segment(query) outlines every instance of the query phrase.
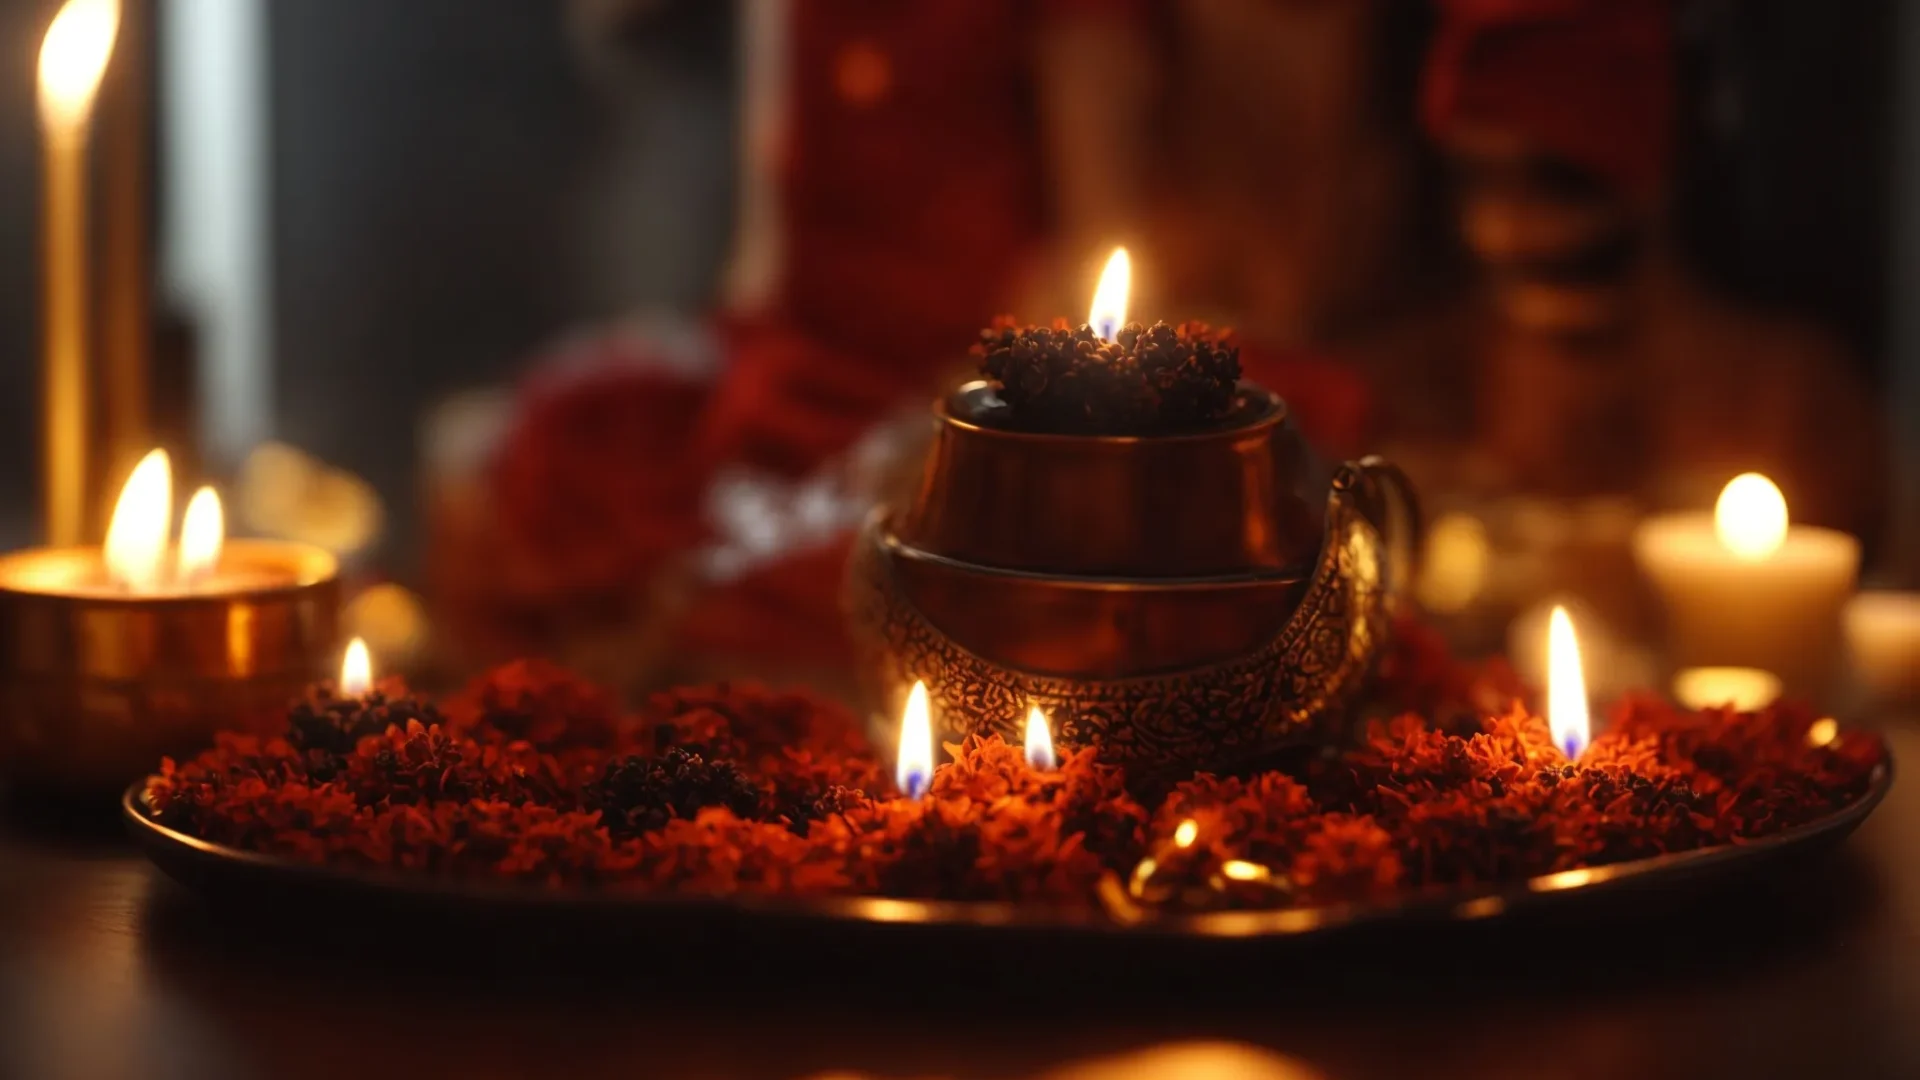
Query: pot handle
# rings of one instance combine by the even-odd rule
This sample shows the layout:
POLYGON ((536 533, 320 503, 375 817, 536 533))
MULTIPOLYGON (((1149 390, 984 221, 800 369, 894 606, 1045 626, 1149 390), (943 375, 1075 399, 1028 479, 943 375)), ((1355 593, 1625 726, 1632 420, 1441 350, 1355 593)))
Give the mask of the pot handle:
POLYGON ((1383 457, 1371 455, 1347 464, 1336 479, 1336 484, 1351 484, 1360 512, 1377 528, 1385 544, 1384 593, 1386 611, 1399 616, 1411 607, 1419 559, 1424 545, 1425 520, 1415 489, 1403 471, 1383 457))

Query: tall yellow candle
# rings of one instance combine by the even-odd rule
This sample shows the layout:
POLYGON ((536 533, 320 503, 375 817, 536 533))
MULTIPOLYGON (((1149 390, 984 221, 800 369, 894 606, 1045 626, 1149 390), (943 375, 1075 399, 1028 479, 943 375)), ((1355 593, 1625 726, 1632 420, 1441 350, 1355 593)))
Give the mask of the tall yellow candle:
POLYGON ((100 187, 92 247, 99 260, 95 350, 98 359, 89 369, 99 381, 99 429, 91 448, 96 459, 89 464, 89 528, 106 520, 113 493, 108 478, 126 474, 154 442, 150 418, 150 357, 153 336, 152 293, 152 247, 149 236, 152 155, 148 144, 152 121, 151 56, 155 0, 119 0, 120 18, 111 60, 98 96, 93 154, 100 187))
POLYGON ((87 150, 94 101, 117 33, 120 12, 118 0, 70 0, 58 11, 43 41, 38 67, 38 99, 44 158, 43 185, 43 491, 45 526, 52 545, 80 544, 85 526, 90 414, 87 335, 87 150))

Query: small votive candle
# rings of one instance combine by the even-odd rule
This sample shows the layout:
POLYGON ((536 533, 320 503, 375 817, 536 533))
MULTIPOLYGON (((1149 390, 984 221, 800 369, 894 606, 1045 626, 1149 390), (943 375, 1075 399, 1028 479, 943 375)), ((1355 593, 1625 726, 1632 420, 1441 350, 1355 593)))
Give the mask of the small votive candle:
POLYGON ((1757 474, 1744 474, 1727 484, 1713 513, 1678 513, 1649 517, 1636 530, 1632 541, 1636 562, 1655 590, 1666 615, 1668 651, 1676 668, 1744 666, 1777 673, 1790 691, 1819 694, 1829 687, 1839 659, 1842 609, 1855 588, 1860 552, 1859 542, 1847 533, 1788 522, 1785 500, 1771 482, 1757 474))
POLYGON ((1867 591, 1853 598, 1845 608, 1844 621, 1853 677, 1872 701, 1883 704, 1920 704, 1920 592, 1867 591))
POLYGON ((250 728, 280 714, 307 684, 326 674, 337 640, 338 562, 322 549, 281 542, 224 539, 217 500, 210 492, 194 499, 181 544, 168 543, 172 487, 164 455, 156 452, 136 470, 117 507, 105 547, 33 548, 0 556, 0 777, 22 789, 65 795, 106 794, 157 768, 162 756, 188 753, 210 742, 215 731, 250 728))
POLYGON ((1765 707, 1779 698, 1783 690, 1782 680, 1770 672, 1758 669, 1737 667, 1701 667, 1684 669, 1674 674, 1673 695, 1677 702, 1689 709, 1728 708, 1742 712, 1751 712, 1765 707))

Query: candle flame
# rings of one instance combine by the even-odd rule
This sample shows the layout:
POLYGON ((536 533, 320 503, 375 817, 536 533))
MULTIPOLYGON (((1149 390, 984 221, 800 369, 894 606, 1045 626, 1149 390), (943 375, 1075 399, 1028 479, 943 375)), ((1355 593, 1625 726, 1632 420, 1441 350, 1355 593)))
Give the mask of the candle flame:
POLYGON ((1270 880, 1272 875, 1271 869, 1264 865, 1244 860, 1234 859, 1225 861, 1221 866, 1221 871, 1224 877, 1237 882, 1262 882, 1270 880))
POLYGON ((372 669, 370 653, 364 639, 356 637, 351 640, 344 654, 339 682, 339 691, 343 696, 354 697, 364 696, 372 687, 372 669))
POLYGON ((934 765, 930 709, 927 689, 923 681, 916 681, 909 695, 902 719, 896 768, 896 782, 899 790, 909 798, 918 798, 925 793, 931 781, 934 765))
POLYGON ((119 0, 69 0, 55 16, 43 40, 39 56, 38 85, 42 120, 52 129, 68 132, 80 124, 90 111, 114 47, 121 15, 119 0))
POLYGON ((1198 832, 1198 823, 1195 819, 1189 818, 1182 821, 1176 828, 1173 839, 1176 846, 1183 849, 1191 847, 1197 838, 1198 832))
POLYGON ((1035 705, 1030 708, 1026 723, 1025 736, 1025 756, 1029 765, 1035 769, 1045 771, 1057 768, 1057 760, 1047 719, 1039 707, 1035 705))
POLYGON ((1564 606, 1554 606, 1549 624, 1548 718, 1552 739, 1569 760, 1578 759, 1590 740, 1590 722, 1585 678, 1577 639, 1571 619, 1564 606))
POLYGON ((169 457, 164 450, 156 449, 148 453, 132 471, 117 500, 105 538, 104 557, 108 577, 117 584, 135 591, 152 590, 162 581, 167 550, 171 511, 171 478, 169 457))
POLYGON ((1125 322, 1130 289, 1131 273, 1130 257, 1124 247, 1117 247, 1105 265, 1093 297, 1088 322, 1089 327, 1105 341, 1114 341, 1125 322))
POLYGON ((177 578, 182 582, 191 582, 214 569, 219 563, 224 542, 224 516, 221 502, 213 487, 203 486, 197 490, 188 503, 182 523, 177 564, 177 578))
POLYGON ((1787 505, 1778 487, 1767 477, 1758 473, 1744 473, 1732 479, 1722 490, 1714 511, 1715 531, 1720 543, 1741 561, 1756 562, 1769 558, 1785 543, 1789 522, 1787 505))

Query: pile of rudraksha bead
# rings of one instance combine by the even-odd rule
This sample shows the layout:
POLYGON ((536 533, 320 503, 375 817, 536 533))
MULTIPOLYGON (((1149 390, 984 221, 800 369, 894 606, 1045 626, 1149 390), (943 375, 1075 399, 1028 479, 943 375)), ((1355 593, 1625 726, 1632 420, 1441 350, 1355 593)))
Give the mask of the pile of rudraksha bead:
POLYGON ((1125 325, 1107 342, 1088 326, 1019 327, 1005 317, 983 331, 974 350, 980 369, 1005 407, 1002 425, 1029 432, 1094 435, 1146 435, 1201 430, 1231 413, 1241 372, 1239 350, 1230 331, 1217 333, 1203 323, 1125 325))

